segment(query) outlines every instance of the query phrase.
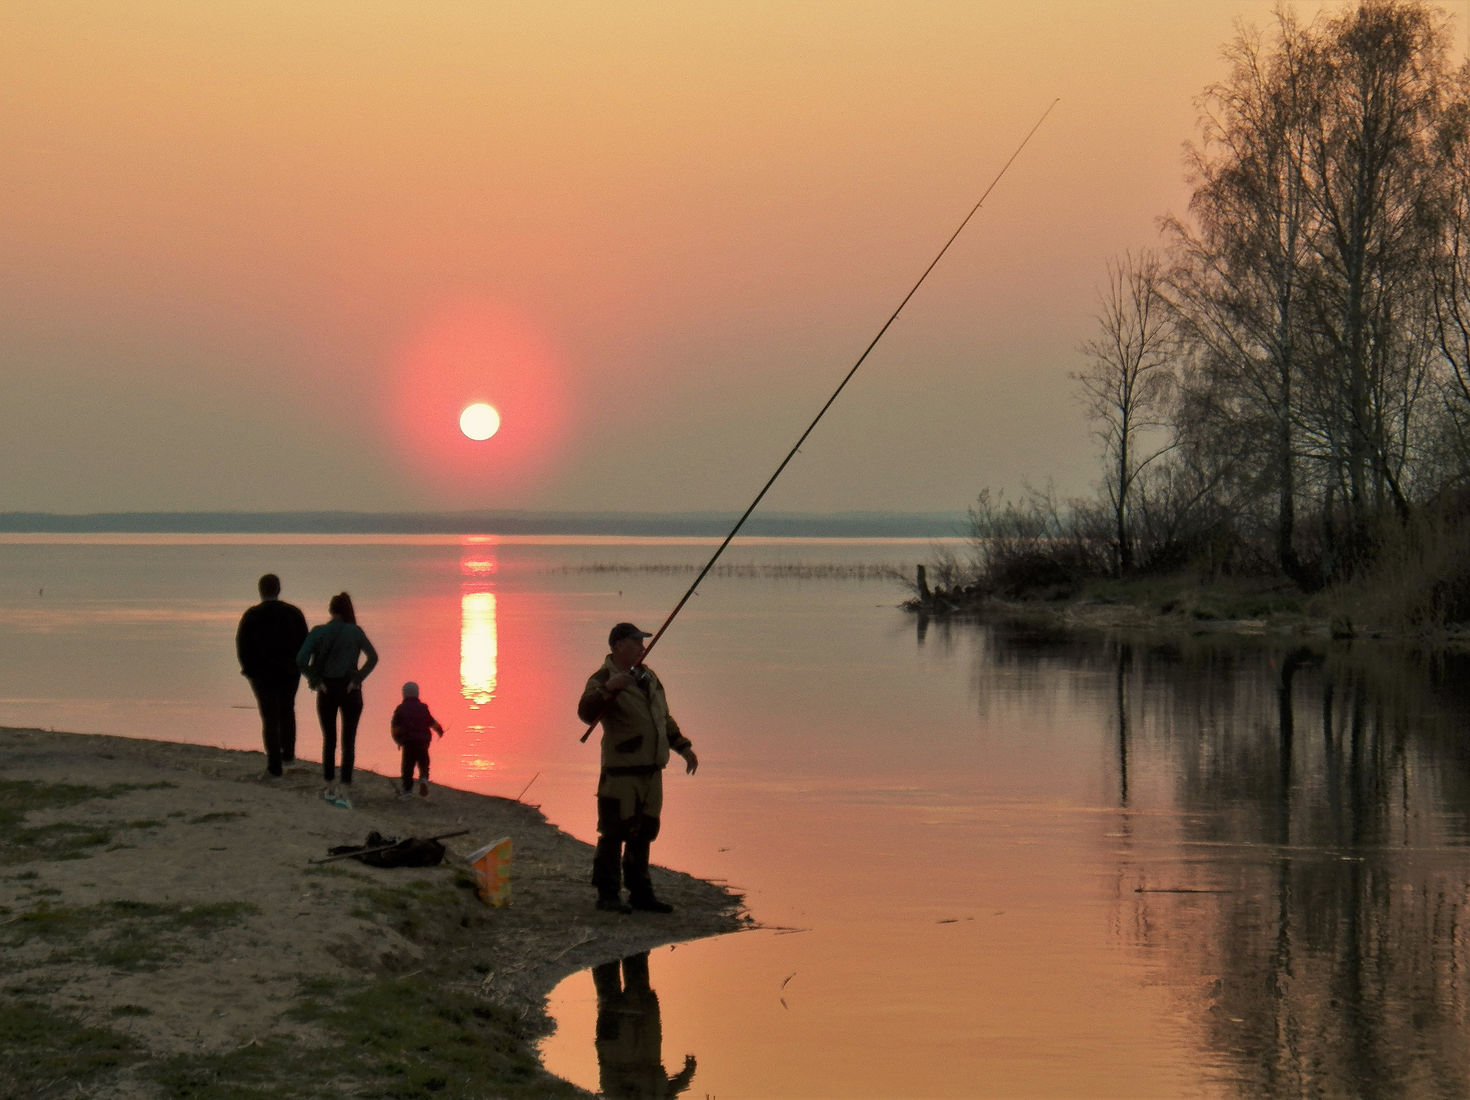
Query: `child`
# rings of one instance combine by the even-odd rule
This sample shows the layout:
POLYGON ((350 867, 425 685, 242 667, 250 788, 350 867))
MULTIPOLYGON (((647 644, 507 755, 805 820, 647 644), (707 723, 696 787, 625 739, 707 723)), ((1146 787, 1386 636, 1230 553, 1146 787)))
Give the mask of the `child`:
POLYGON ((431 731, 436 731, 442 739, 444 729, 420 699, 418 684, 412 681, 404 683, 402 690, 403 700, 394 711, 391 721, 391 732, 394 740, 402 749, 401 779, 403 784, 398 798, 405 799, 412 797, 414 768, 417 764, 420 773, 419 795, 428 796, 429 758, 429 746, 432 740, 431 731))

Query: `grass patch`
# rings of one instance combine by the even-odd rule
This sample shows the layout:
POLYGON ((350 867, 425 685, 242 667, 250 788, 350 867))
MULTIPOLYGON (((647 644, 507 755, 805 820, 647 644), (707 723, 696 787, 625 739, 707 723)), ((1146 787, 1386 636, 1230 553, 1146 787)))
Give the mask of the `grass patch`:
POLYGON ((205 937, 241 922, 259 909, 249 903, 231 902, 192 906, 166 906, 130 901, 109 901, 97 905, 67 908, 42 907, 20 915, 2 928, 4 945, 13 948, 34 937, 54 944, 52 959, 59 963, 85 958, 100 966, 119 971, 136 971, 158 968, 188 949, 187 937, 205 937))
POLYGON ((51 825, 28 829, 19 829, 9 835, 8 841, 0 850, 0 860, 6 863, 59 860, 74 860, 87 858, 95 849, 110 845, 114 839, 111 829, 68 823, 56 823, 51 825))
POLYGON ((346 860, 337 863, 327 864, 309 864, 305 870, 305 874, 313 876, 336 877, 355 877, 354 873, 346 865, 346 860))
MULTIPOLYGON (((113 784, 105 787, 4 780, 0 782, 0 849, 0 866, 45 860, 85 859, 96 849, 114 843, 113 829, 93 825, 62 822, 44 826, 28 827, 24 823, 29 813, 59 809, 95 799, 111 799, 135 790, 168 788, 175 785, 165 782, 150 784, 113 784)), ((136 822, 124 827, 154 827, 154 822, 136 822)))
POLYGON ((440 907, 458 904, 458 900, 442 880, 420 880, 392 886, 370 885, 359 890, 360 903, 354 910, 353 916, 388 925, 407 939, 417 942, 441 924, 440 907))
POLYGON ((467 931, 490 920, 484 906, 475 900, 477 885, 475 876, 465 868, 455 867, 450 874, 389 885, 375 882, 364 885, 358 892, 359 904, 353 908, 353 916, 389 927, 412 942, 426 946, 446 939, 458 939, 467 931))
POLYGON ((544 1072, 532 1051, 535 1038, 511 1010, 487 1004, 469 993, 445 988, 441 981, 421 974, 362 983, 321 980, 303 984, 303 997, 290 1015, 303 1022, 315 1024, 333 1034, 343 1055, 351 1060, 362 1083, 353 1089, 353 1096, 399 1098, 428 1096, 572 1097, 586 1094, 544 1072))
POLYGON ((6 1095, 19 1096, 74 1095, 87 1094, 86 1085, 101 1076, 143 1061, 147 1055, 138 1043, 122 1033, 82 1024, 30 1001, 5 999, 0 1000, 0 1047, 6 1051, 6 1095))
MULTIPOLYGON (((314 977, 303 979, 288 1019, 301 1027, 294 1036, 271 1036, 231 1051, 210 1055, 180 1055, 150 1065, 141 1072, 166 1096, 207 1096, 214 1100, 254 1100, 286 1094, 300 1098, 352 1097, 387 1100, 435 1095, 459 1097, 551 1098, 584 1096, 579 1089, 544 1072, 534 1051, 538 1033, 513 1009, 490 1004, 475 995, 475 980, 465 981, 461 952, 431 950, 411 974, 362 978, 314 977)), ((474 916, 473 896, 455 880, 438 877, 390 886, 372 886, 359 891, 365 917, 413 936, 422 946, 464 937, 465 922, 474 916)))
POLYGON ((286 1038, 271 1037, 251 1042, 235 1050, 211 1055, 178 1055, 153 1063, 144 1071, 147 1078, 159 1085, 159 1095, 171 1097, 197 1097, 212 1100, 270 1100, 282 1096, 311 1100, 318 1098, 368 1095, 357 1088, 357 1073, 353 1064, 355 1052, 325 1052, 286 1038))
POLYGON ((207 813, 188 819, 187 824, 194 825, 223 822, 248 817, 245 813, 237 811, 220 811, 207 813))
POLYGON ((1167 575, 1120 580, 1096 580, 1084 585, 1079 594, 1082 599, 1100 603, 1130 605, 1161 614, 1177 614, 1200 621, 1249 620, 1299 616, 1306 613, 1309 599, 1294 587, 1279 581, 1244 579, 1223 579, 1204 584, 1189 575, 1167 575))

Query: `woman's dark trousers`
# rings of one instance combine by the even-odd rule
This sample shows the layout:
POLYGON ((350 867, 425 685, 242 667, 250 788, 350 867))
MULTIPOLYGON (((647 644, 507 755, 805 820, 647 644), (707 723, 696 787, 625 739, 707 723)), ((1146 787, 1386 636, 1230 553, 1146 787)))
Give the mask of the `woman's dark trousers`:
POLYGON ((323 680, 323 690, 317 694, 317 712, 323 736, 323 750, 322 759, 324 780, 329 783, 335 780, 335 761, 337 745, 337 713, 341 714, 341 780, 345 785, 352 782, 356 734, 363 707, 362 690, 348 690, 349 680, 323 680))

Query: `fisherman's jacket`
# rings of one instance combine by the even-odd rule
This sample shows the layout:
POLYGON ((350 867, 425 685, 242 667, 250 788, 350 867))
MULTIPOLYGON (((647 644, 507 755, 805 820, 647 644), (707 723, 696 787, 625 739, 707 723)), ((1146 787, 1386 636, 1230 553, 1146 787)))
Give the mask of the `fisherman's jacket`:
POLYGON ((609 654, 602 666, 588 680, 578 705, 578 718, 589 724, 601 718, 601 763, 604 774, 648 774, 665 768, 671 751, 682 752, 691 747, 691 741, 682 735, 677 723, 670 714, 663 687, 656 674, 646 666, 638 666, 646 679, 610 696, 603 686, 619 670, 609 654))

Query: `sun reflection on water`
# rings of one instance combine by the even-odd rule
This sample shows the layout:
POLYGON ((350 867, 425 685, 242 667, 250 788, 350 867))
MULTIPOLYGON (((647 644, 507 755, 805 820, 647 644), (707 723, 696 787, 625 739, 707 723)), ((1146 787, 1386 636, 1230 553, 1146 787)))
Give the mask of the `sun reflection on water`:
MULTIPOLYGON (((467 547, 460 563, 461 577, 460 640, 460 692, 472 713, 489 707, 496 699, 499 675, 499 647, 496 594, 493 590, 493 579, 499 569, 493 545, 476 542, 467 547)), ((462 755, 459 764, 468 774, 486 775, 495 768, 495 760, 473 750, 462 755)), ((465 731, 467 743, 475 748, 487 745, 493 724, 483 713, 479 721, 468 724, 465 731)))
POLYGON ((461 693, 473 710, 486 706, 495 698, 498 678, 498 646, 496 616, 496 595, 489 591, 465 591, 461 597, 461 631, 460 664, 461 693))
POLYGON ((488 705, 495 697, 498 678, 498 645, 496 596, 493 590, 493 579, 499 568, 493 544, 477 542, 467 547, 460 564, 461 576, 467 579, 461 584, 461 626, 460 669, 461 693, 474 710, 488 705))

